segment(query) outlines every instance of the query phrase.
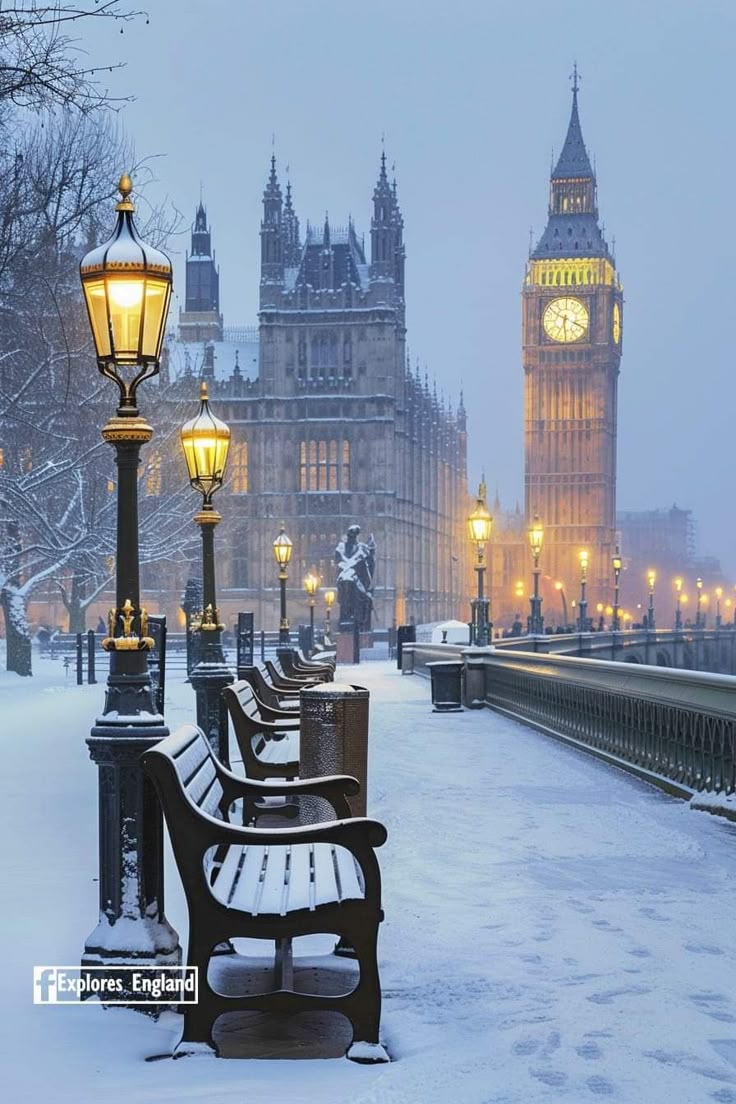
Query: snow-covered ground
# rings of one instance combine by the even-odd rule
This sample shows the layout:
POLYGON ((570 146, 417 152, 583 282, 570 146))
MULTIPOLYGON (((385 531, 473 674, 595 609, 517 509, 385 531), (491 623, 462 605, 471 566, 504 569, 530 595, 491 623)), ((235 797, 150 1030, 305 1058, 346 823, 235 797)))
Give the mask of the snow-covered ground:
MULTIPOLYGON (((340 1104, 505 1104, 608 1099, 640 1104, 736 1104, 736 927, 733 922, 736 827, 664 796, 629 776, 490 712, 432 715, 426 681, 401 675, 384 662, 344 670, 344 674, 371 689, 371 770, 368 811, 389 826, 389 843, 381 850, 386 918, 379 943, 384 999, 383 1031, 394 1063, 367 1068, 345 1061, 233 1061, 210 1059, 144 1062, 171 1045, 171 1026, 123 1009, 32 1005, 32 965, 75 963, 96 920, 97 778, 83 740, 103 701, 103 686, 78 688, 48 661, 31 681, 0 675, 0 730, 2 737, 3 1026, 0 1035, 4 1098, 11 1101, 231 1104, 235 1101, 340 1104)), ((166 715, 170 727, 192 716, 192 689, 174 682, 166 715)), ((185 940, 186 915, 172 869, 167 882, 167 916, 185 940)))

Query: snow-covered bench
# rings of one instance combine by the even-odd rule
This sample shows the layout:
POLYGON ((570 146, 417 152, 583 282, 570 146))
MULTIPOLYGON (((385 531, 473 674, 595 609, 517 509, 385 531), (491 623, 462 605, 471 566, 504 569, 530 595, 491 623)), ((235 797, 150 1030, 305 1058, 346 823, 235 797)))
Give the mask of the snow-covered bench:
POLYGON ((211 1033, 216 1019, 226 1012, 250 1010, 291 1013, 328 1009, 341 1012, 353 1023, 353 1042, 346 1056, 364 1063, 389 1060, 379 1040, 381 994, 377 962, 377 928, 382 919, 380 871, 374 850, 386 841, 386 830, 380 823, 364 818, 350 819, 346 795, 357 793, 358 782, 345 776, 290 782, 257 783, 237 777, 219 764, 200 729, 187 724, 142 755, 143 766, 155 784, 168 827, 189 910, 188 965, 199 967, 199 1003, 184 1006, 184 1030, 174 1056, 216 1049, 211 1033), (352 992, 337 997, 293 992, 292 938, 313 933, 333 933, 354 949, 360 968, 359 982, 352 992), (235 937, 275 940, 274 987, 271 992, 232 997, 213 991, 208 982, 207 965, 215 947, 235 937), (246 815, 254 803, 274 794, 290 796, 309 793, 326 798, 339 820, 299 827, 275 828, 242 827, 229 822, 228 813, 238 799, 245 801, 246 815))
POLYGON ((299 774, 299 714, 292 711, 270 709, 258 701, 249 682, 241 680, 224 688, 223 693, 232 722, 241 755, 246 776, 252 779, 283 778, 292 778, 299 774))

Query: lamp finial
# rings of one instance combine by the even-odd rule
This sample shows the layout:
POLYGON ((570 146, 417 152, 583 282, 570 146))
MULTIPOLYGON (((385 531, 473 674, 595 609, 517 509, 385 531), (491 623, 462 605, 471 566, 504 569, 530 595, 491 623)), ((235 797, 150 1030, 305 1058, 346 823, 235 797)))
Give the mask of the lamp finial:
POLYGON ((131 176, 126 172, 121 175, 118 185, 118 189, 121 195, 121 199, 116 206, 116 210, 121 211, 134 211, 134 205, 130 198, 133 187, 131 176))
POLYGON ((208 400, 208 386, 207 381, 203 380, 200 383, 200 400, 203 401, 208 400))

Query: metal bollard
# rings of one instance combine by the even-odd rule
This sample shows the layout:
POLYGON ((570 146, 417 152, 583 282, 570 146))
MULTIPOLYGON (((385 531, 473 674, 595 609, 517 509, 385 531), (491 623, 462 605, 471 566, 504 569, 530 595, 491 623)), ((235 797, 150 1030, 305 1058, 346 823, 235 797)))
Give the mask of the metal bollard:
MULTIPOLYGON (((303 689, 300 694, 300 780, 327 775, 346 774, 355 777, 360 783, 359 794, 348 798, 352 816, 365 816, 367 805, 367 782, 369 691, 361 687, 339 683, 324 683, 303 689)), ((303 822, 313 823, 335 818, 324 798, 302 797, 299 802, 303 822)))
POLYGON ((77 685, 83 685, 83 658, 82 637, 82 633, 76 633, 76 679, 77 685))
POLYGON ((88 678, 88 684, 96 684, 95 659, 95 635, 94 630, 89 629, 87 633, 87 656, 88 678))

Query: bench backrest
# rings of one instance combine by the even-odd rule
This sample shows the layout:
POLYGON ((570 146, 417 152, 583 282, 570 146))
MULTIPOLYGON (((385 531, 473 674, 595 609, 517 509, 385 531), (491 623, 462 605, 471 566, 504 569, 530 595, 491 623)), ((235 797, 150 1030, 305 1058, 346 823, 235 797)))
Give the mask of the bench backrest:
POLYGON ((218 764, 208 741, 200 729, 188 723, 160 742, 151 750, 169 761, 180 781, 184 793, 193 806, 218 819, 226 820, 223 809, 224 792, 218 776, 218 764))

